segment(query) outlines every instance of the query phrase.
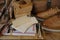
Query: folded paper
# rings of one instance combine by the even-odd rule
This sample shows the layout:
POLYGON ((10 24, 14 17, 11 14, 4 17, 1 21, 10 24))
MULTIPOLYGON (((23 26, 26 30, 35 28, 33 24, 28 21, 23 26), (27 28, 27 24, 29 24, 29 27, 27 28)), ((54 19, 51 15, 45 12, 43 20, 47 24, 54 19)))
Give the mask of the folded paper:
POLYGON ((35 17, 31 17, 23 16, 24 17, 20 17, 13 21, 12 20, 13 26, 11 26, 17 30, 19 30, 19 31, 24 33, 31 25, 38 23, 38 22, 35 17))

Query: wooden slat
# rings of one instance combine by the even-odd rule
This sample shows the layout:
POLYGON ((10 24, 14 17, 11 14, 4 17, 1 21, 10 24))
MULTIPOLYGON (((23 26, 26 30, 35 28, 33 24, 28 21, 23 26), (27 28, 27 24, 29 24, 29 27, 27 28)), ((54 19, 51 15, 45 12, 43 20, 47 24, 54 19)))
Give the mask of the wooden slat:
POLYGON ((44 31, 45 33, 43 34, 45 34, 44 38, 47 40, 60 40, 60 32, 55 33, 57 32, 52 32, 44 31))

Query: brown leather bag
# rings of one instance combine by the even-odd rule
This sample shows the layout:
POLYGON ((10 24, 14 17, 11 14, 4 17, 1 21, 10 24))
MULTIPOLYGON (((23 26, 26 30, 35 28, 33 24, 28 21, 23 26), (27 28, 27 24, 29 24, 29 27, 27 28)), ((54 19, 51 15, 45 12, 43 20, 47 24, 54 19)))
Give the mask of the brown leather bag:
POLYGON ((51 29, 57 29, 58 30, 59 29, 60 31, 60 15, 55 15, 57 16, 54 16, 48 19, 43 22, 44 27, 51 29))

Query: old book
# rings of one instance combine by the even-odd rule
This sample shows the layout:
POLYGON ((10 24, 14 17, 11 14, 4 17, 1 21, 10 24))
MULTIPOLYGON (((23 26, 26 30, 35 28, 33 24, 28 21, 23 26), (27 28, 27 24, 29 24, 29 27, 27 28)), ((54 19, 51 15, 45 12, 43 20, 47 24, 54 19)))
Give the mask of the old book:
POLYGON ((60 9, 56 8, 52 8, 48 10, 43 12, 37 13, 37 16, 41 18, 47 18, 56 14, 58 13, 56 12, 60 12, 60 9))
POLYGON ((19 31, 24 33, 31 25, 38 23, 38 22, 35 17, 31 17, 23 16, 16 19, 17 20, 12 21, 13 25, 13 28, 18 29, 16 30, 20 30, 19 31))
POLYGON ((51 29, 55 29, 60 30, 60 15, 55 15, 57 16, 54 16, 48 19, 43 22, 44 27, 51 29))

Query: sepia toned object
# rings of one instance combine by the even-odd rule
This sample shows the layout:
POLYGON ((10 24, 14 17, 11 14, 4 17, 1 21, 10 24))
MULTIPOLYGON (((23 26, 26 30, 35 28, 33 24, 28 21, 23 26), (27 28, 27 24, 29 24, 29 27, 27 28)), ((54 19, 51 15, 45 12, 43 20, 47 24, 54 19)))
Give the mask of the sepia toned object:
POLYGON ((35 6, 37 12, 45 11, 47 7, 47 0, 33 0, 33 2, 35 6))
MULTIPOLYGON (((2 3, 2 4, 0 4, 0 23, 1 25, 0 25, 1 28, 0 28, 0 32, 3 36, 2 32, 5 28, 6 27, 9 25, 8 23, 10 23, 10 15, 9 15, 9 11, 8 10, 9 10, 9 8, 11 7, 11 4, 10 3, 12 3, 10 2, 11 0, 10 1, 7 0, 1 0, 5 2, 4 4, 2 3), (7 2, 9 2, 7 3, 7 2), (5 24, 3 25, 3 24, 5 24), (9 3, 9 4, 8 3, 9 3), (7 25, 7 26, 6 25, 7 25)), ((0 1, 1 2, 1 1, 0 1)))
POLYGON ((60 9, 56 8, 52 8, 48 10, 43 12, 37 13, 37 16, 41 18, 47 18, 56 14, 58 13, 56 12, 60 12, 60 9))
POLYGON ((4 2, 4 0, 0 0, 0 4, 3 4, 4 2))
POLYGON ((30 15, 31 13, 32 8, 32 4, 31 1, 28 5, 28 3, 26 4, 22 4, 16 1, 13 1, 12 5, 14 6, 14 13, 17 19, 17 17, 20 17, 26 15, 30 15))
POLYGON ((1 12, 4 5, 0 5, 0 12, 1 12))
POLYGON ((42 26, 50 29, 60 30, 60 15, 55 15, 57 16, 54 16, 44 21, 43 24, 45 26, 42 26))
POLYGON ((56 7, 60 8, 60 0, 51 0, 51 7, 56 7))
POLYGON ((31 3, 31 0, 24 0, 27 4, 31 3))
POLYGON ((0 0, 0 12, 1 12, 4 6, 4 2, 5 4, 4 0, 0 0))

